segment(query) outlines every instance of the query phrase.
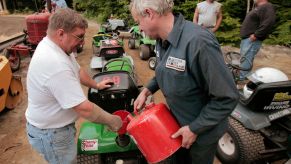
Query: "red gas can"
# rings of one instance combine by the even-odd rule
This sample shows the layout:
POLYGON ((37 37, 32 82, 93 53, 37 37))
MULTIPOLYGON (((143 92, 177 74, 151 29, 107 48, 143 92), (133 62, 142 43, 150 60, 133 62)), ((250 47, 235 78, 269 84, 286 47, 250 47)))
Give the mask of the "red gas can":
POLYGON ((128 117, 130 121, 127 127, 128 132, 136 142, 137 145, 149 163, 156 163, 161 161, 165 159, 171 155, 181 147, 182 140, 181 136, 180 138, 172 139, 171 135, 178 131, 180 127, 177 122, 174 118, 165 104, 160 103, 156 105, 155 104, 151 104, 145 107, 141 114, 139 114, 133 118, 130 114, 128 117))
POLYGON ((46 35, 47 27, 48 29, 49 18, 51 14, 49 13, 35 13, 37 14, 30 15, 26 17, 27 30, 28 36, 28 41, 30 44, 37 45, 46 35))

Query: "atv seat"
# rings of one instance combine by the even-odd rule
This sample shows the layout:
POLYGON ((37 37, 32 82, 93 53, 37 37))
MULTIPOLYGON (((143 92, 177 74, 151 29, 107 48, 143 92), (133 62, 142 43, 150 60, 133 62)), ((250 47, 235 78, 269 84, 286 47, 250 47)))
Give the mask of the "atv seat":
POLYGON ((130 112, 134 111, 133 110, 133 103, 139 93, 139 90, 137 85, 132 76, 126 71, 110 71, 108 72, 103 72, 95 75, 93 78, 96 82, 99 82, 105 79, 113 79, 111 80, 115 83, 112 87, 102 90, 98 90, 91 88, 89 88, 88 95, 88 99, 106 111, 110 113, 112 113, 118 110, 121 110, 125 109, 130 112))
POLYGON ((240 101, 243 105, 248 107, 249 109, 257 111, 271 111, 285 109, 290 108, 291 104, 291 80, 288 81, 278 82, 260 84, 254 91, 251 96, 247 99, 246 99, 241 96, 240 101))

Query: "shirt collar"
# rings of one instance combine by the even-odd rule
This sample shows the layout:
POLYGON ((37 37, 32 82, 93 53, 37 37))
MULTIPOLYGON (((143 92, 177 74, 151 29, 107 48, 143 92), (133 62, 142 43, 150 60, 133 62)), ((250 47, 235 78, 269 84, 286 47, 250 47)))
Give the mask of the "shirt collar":
POLYGON ((69 56, 71 55, 67 55, 61 47, 54 42, 47 36, 44 38, 45 42, 47 42, 48 45, 54 49, 60 52, 60 53, 66 55, 64 56, 69 56))
POLYGON ((174 17, 174 25, 172 31, 169 33, 167 41, 172 45, 172 46, 177 47, 178 43, 182 33, 184 25, 185 25, 185 20, 182 14, 178 13, 180 14, 175 14, 174 17))

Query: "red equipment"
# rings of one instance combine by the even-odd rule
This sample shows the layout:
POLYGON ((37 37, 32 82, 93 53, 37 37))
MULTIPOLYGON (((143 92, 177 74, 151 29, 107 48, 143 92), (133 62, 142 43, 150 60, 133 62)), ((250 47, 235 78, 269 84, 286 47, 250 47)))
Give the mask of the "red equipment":
POLYGON ((38 45, 38 44, 46 35, 47 27, 48 29, 49 18, 51 14, 49 13, 35 13, 37 14, 30 15, 26 17, 27 32, 28 38, 27 37, 27 42, 33 45, 38 45))
POLYGON ((11 69, 13 72, 17 71, 20 67, 21 60, 20 56, 28 56, 28 55, 32 56, 39 42, 46 36, 46 32, 48 27, 49 18, 51 14, 49 13, 35 13, 37 14, 30 15, 26 17, 26 20, 27 30, 23 32, 25 33, 24 39, 22 44, 16 44, 9 47, 5 50, 4 54, 7 58, 9 60, 11 69))
POLYGON ((171 135, 178 131, 180 127, 177 122, 172 115, 166 105, 161 103, 156 105, 152 103, 145 107, 141 114, 136 114, 135 118, 128 114, 128 118, 130 121, 127 127, 128 132, 135 140, 139 149, 143 154, 149 163, 156 163, 161 161, 165 159, 171 155, 175 152, 181 147, 182 141, 181 137, 175 139, 171 138, 171 135))

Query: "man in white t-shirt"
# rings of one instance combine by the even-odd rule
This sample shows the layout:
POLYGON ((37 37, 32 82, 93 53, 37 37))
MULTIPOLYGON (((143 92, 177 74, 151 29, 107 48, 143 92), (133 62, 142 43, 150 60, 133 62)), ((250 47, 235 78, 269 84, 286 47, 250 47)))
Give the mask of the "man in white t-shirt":
POLYGON ((213 32, 216 32, 220 25, 221 25, 222 17, 222 12, 221 7, 222 5, 214 0, 205 0, 205 1, 198 3, 194 13, 193 22, 203 27, 207 28, 213 32))
POLYGON ((40 42, 35 51, 30 63, 27 75, 28 106, 25 114, 27 121, 27 136, 29 141, 33 148, 39 152, 49 163, 61 163, 63 164, 76 163, 77 147, 74 141, 76 133, 75 122, 79 116, 83 117, 92 122, 106 124, 112 131, 116 131, 122 126, 122 122, 119 116, 110 114, 88 101, 81 88, 81 84, 91 88, 99 89, 104 89, 110 87, 111 80, 105 80, 98 83, 89 77, 89 75, 79 65, 74 57, 74 53, 79 45, 84 44, 85 31, 88 26, 87 21, 74 11, 68 8, 57 10, 50 18, 46 37, 40 42))

